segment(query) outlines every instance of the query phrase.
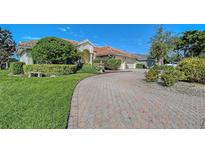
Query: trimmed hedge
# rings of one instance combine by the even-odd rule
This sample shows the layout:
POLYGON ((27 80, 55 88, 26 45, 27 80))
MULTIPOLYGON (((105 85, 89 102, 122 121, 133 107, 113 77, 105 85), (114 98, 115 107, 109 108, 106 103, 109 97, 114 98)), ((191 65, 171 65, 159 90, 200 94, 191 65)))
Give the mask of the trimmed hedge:
POLYGON ((141 69, 145 68, 145 65, 141 63, 137 63, 135 67, 136 68, 140 68, 141 69))
POLYGON ((84 66, 77 72, 82 73, 94 73, 94 74, 99 72, 100 70, 100 66, 99 68, 98 64, 92 64, 94 65, 88 64, 84 64, 86 65, 82 65, 84 66))
POLYGON ((77 69, 77 66, 75 65, 69 65, 53 64, 35 64, 31 65, 24 65, 24 70, 25 74, 28 74, 30 72, 40 72, 48 76, 53 75, 66 75, 76 73, 77 69))
POLYGON ((185 76, 187 77, 187 81, 194 82, 204 83, 205 85, 205 58, 200 58, 194 57, 196 58, 186 58, 180 62, 177 66, 177 69, 183 72, 184 72, 185 76))
POLYGON ((11 62, 10 65, 10 73, 14 75, 23 74, 24 73, 23 68, 24 63, 22 62, 11 62))
POLYGON ((110 59, 106 61, 105 64, 105 69, 111 70, 115 70, 119 69, 120 66, 122 61, 119 59, 110 59))

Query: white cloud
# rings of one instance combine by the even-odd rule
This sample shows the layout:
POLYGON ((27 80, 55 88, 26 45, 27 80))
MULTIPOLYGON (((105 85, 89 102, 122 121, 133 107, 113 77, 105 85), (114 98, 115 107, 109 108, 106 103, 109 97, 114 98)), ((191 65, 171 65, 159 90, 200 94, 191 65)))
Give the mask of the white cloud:
POLYGON ((40 39, 40 37, 36 37, 28 36, 24 36, 23 39, 28 40, 36 40, 40 39))
POLYGON ((73 37, 83 38, 84 37, 84 33, 81 31, 78 33, 74 33, 71 28, 72 27, 66 26, 68 27, 58 27, 58 31, 59 30, 63 32, 68 32, 68 34, 75 36, 73 37))
POLYGON ((66 28, 60 27, 57 29, 63 32, 66 32, 68 30, 66 28))
POLYGON ((59 30, 63 32, 65 32, 71 29, 68 25, 67 27, 58 27, 58 31, 59 30))

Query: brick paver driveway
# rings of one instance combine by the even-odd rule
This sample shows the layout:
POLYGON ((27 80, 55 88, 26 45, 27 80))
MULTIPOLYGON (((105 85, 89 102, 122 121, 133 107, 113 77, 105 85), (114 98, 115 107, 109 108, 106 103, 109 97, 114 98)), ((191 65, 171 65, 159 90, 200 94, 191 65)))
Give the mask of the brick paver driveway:
POLYGON ((72 99, 71 110, 68 128, 205 128, 205 102, 204 97, 189 96, 186 94, 182 94, 170 91, 160 86, 152 86, 143 81, 144 77, 144 71, 140 70, 135 72, 127 72, 103 74, 88 78, 80 82, 76 88, 72 99))

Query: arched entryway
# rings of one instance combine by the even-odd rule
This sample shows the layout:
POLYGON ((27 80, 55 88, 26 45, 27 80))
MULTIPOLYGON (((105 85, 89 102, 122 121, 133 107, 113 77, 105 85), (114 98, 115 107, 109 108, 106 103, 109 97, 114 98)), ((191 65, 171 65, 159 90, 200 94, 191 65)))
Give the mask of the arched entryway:
POLYGON ((87 64, 89 63, 90 64, 94 63, 93 62, 94 52, 94 48, 95 46, 88 40, 83 40, 85 41, 81 41, 77 46, 78 51, 81 53, 82 61, 87 64))
POLYGON ((83 63, 88 64, 90 61, 90 52, 86 49, 81 52, 81 56, 83 63))

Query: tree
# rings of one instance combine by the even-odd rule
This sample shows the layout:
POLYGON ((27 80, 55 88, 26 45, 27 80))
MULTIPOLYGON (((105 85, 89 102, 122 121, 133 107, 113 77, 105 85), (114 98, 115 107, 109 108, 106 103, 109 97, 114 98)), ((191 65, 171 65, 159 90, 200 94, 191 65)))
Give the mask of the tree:
POLYGON ((171 49, 167 54, 165 58, 165 61, 168 63, 175 63, 180 61, 184 57, 183 53, 184 52, 180 50, 176 50, 177 44, 181 41, 179 37, 177 36, 173 37, 172 37, 170 41, 171 41, 171 49))
POLYGON ((14 40, 13 41, 12 33, 9 31, 5 29, 0 28, 0 68, 2 68, 2 65, 6 63, 7 61, 8 63, 9 58, 13 55, 16 50, 16 44, 14 40))
POLYGON ((45 37, 47 38, 42 38, 42 39, 38 41, 38 43, 33 47, 32 52, 32 56, 35 63, 46 64, 72 64, 78 61, 79 59, 79 54, 76 48, 69 42, 63 39, 54 37, 45 37))
POLYGON ((180 38, 180 40, 177 45, 176 50, 179 50, 184 51, 184 56, 186 57, 203 56, 205 55, 205 31, 191 30, 193 31, 188 31, 184 32, 180 38))
POLYGON ((172 37, 170 32, 165 32, 162 26, 159 26, 157 30, 156 35, 152 38, 151 42, 151 46, 150 53, 149 57, 154 58, 156 59, 159 65, 164 64, 164 59, 166 58, 167 54, 173 47, 172 41, 172 37))
POLYGON ((181 52, 176 51, 172 50, 174 51, 170 51, 167 55, 165 59, 166 62, 169 63, 176 63, 180 61, 181 59, 182 61, 183 56, 181 52))

